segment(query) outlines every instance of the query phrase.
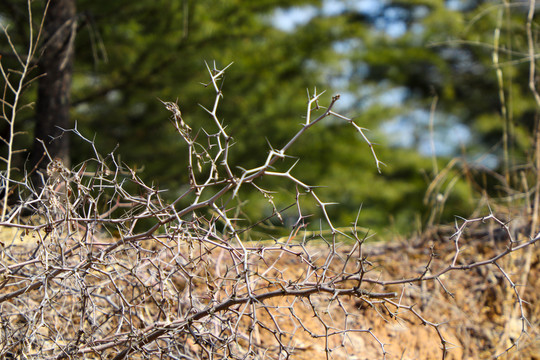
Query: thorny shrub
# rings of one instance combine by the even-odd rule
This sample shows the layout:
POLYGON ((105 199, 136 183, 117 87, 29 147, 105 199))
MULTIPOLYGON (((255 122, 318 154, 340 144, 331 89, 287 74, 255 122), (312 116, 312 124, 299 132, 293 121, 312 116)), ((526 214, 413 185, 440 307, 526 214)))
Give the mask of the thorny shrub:
POLYGON ((218 68, 208 68, 216 98, 211 108, 205 109, 216 125, 214 132, 194 132, 184 120, 177 102, 162 102, 171 113, 171 121, 178 134, 187 144, 189 188, 173 201, 166 201, 158 189, 143 182, 136 172, 117 162, 113 154, 101 158, 93 143, 75 129, 70 130, 93 146, 94 157, 72 169, 53 159, 48 167, 45 187, 36 191, 28 181, 15 182, 2 172, 2 184, 16 184, 20 202, 7 210, 1 224, 2 238, 0 262, 0 356, 43 359, 80 358, 187 358, 294 358, 306 344, 298 344, 298 334, 308 334, 311 339, 323 339, 326 358, 338 357, 339 352, 362 354, 351 341, 351 334, 361 334, 367 342, 378 344, 381 356, 388 354, 376 331, 358 321, 359 308, 370 309, 383 321, 395 321, 408 316, 427 326, 439 337, 442 358, 446 357, 453 345, 444 336, 444 326, 433 313, 425 314, 402 296, 406 286, 435 283, 449 294, 442 277, 476 268, 495 266, 513 292, 520 314, 521 333, 509 347, 517 346, 529 329, 525 300, 521 297, 518 285, 504 269, 501 260, 509 254, 529 247, 540 238, 516 239, 508 225, 492 214, 477 218, 457 221, 451 240, 455 247, 445 266, 433 268, 434 251, 419 274, 392 279, 382 277, 363 251, 366 237, 357 230, 356 223, 348 232, 334 225, 326 212, 329 203, 319 198, 315 187, 304 183, 293 175, 293 167, 283 171, 276 170, 275 163, 289 156, 289 148, 313 126, 326 117, 335 117, 355 128, 371 149, 377 169, 381 164, 363 129, 352 120, 332 110, 339 96, 333 97, 326 108, 319 104, 321 94, 309 94, 305 122, 283 147, 271 150, 260 166, 251 169, 231 168, 228 158, 233 141, 218 117, 217 108, 222 97, 221 84, 225 69, 218 68), (254 183, 264 177, 280 177, 296 186, 296 218, 286 237, 255 242, 235 205, 240 189, 252 187, 268 200, 273 209, 272 218, 281 219, 281 213, 273 203, 271 192, 254 183), (466 241, 463 235, 470 223, 491 222, 501 227, 507 247, 491 257, 471 260, 461 257, 466 241), (320 206, 327 231, 313 232, 307 230, 307 216, 303 213, 301 197, 310 196, 320 206), (35 213, 32 217, 21 217, 29 208, 35 213), (315 322, 306 320, 305 311, 315 322))

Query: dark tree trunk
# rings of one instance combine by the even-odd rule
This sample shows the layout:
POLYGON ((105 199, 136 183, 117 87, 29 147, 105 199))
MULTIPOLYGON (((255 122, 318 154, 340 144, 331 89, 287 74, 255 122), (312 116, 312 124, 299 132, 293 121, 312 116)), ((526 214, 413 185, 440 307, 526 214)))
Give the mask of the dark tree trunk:
POLYGON ((37 187, 42 186, 40 173, 46 176, 46 167, 50 161, 40 140, 45 144, 49 155, 53 159, 58 158, 67 166, 69 166, 69 148, 70 144, 68 134, 63 132, 60 128, 66 129, 70 128, 70 94, 74 55, 74 43, 76 28, 76 9, 75 0, 51 0, 45 17, 43 46, 38 63, 39 72, 43 75, 39 80, 36 116, 35 138, 30 158, 31 169, 36 169, 32 177, 34 183, 37 187))

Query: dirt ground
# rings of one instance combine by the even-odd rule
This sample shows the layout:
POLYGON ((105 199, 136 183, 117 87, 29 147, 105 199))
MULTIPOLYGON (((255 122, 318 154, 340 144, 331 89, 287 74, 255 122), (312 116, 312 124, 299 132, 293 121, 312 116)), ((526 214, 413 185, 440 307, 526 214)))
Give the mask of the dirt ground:
MULTIPOLYGON (((354 298, 344 298, 341 304, 335 301, 318 304, 318 309, 327 309, 329 320, 324 322, 343 325, 345 320, 352 328, 372 330, 332 336, 327 345, 324 338, 315 338, 301 329, 293 329, 293 340, 298 349, 291 357, 295 359, 324 359, 326 346, 333 349, 328 358, 337 359, 402 359, 443 359, 441 335, 446 342, 448 349, 444 359, 487 359, 499 354, 501 359, 540 359, 540 335, 539 331, 540 299, 540 247, 534 246, 512 254, 497 262, 516 285, 516 289, 523 301, 523 310, 527 320, 521 321, 521 313, 514 290, 499 269, 493 264, 465 271, 452 271, 442 276, 441 281, 401 285, 391 288, 399 294, 399 303, 411 305, 426 321, 439 324, 440 336, 433 326, 425 325, 407 309, 396 310, 375 302, 369 304, 354 298)), ((451 262, 455 246, 453 241, 449 240, 448 231, 435 231, 413 240, 370 244, 364 245, 364 253, 373 265, 372 276, 381 279, 399 279, 417 276, 423 272, 429 260, 432 246, 436 257, 430 266, 432 274, 443 268, 451 262)), ((461 263, 470 263, 488 259, 501 252, 507 244, 502 238, 480 231, 468 238, 461 254, 461 263)), ((322 324, 313 314, 311 307, 304 304, 295 304, 295 314, 302 319, 306 327, 324 333, 322 324)), ((290 276, 300 275, 295 273, 294 259, 291 259, 290 276)), ((343 254, 347 253, 348 247, 343 247, 343 254)))
MULTIPOLYGON (((499 354, 501 359, 540 359, 540 247, 535 245, 508 255, 493 264, 462 271, 450 271, 440 277, 440 281, 401 284, 382 287, 363 283, 362 288, 370 292, 393 291, 399 295, 389 301, 349 296, 334 297, 324 294, 307 297, 277 297, 265 300, 255 313, 261 326, 249 330, 249 322, 240 322, 237 328, 239 336, 253 336, 249 341, 254 346, 256 354, 251 359, 269 359, 286 358, 303 360, 324 359, 443 359, 442 345, 447 347, 444 359, 487 359, 499 354), (288 354, 278 349, 279 342, 289 350, 288 354), (517 285, 514 289, 510 284, 509 279, 517 285)), ((455 243, 451 238, 452 228, 439 228, 413 239, 363 244, 362 255, 370 264, 366 279, 395 280, 414 278, 425 272, 429 262, 429 273, 434 274, 450 265, 455 252, 455 243)), ((77 296, 65 296, 67 280, 59 287, 58 298, 54 299, 54 288, 48 289, 49 302, 58 312, 45 311, 43 317, 49 324, 43 333, 29 323, 18 328, 32 333, 35 339, 44 338, 40 351, 67 343, 60 340, 62 334, 80 322, 81 306, 77 296)), ((478 227, 466 233, 460 241, 461 251, 458 264, 468 264, 489 259, 505 250, 509 242, 496 228, 478 227)), ((306 276, 307 267, 297 257, 289 253, 267 252, 264 257, 254 256, 251 263, 262 268, 275 268, 274 272, 265 275, 283 282, 296 281, 306 276), (279 266, 268 267, 278 261, 279 266)), ((44 290, 31 291, 5 303, 4 308, 16 315, 15 308, 21 313, 32 313, 31 307, 42 309, 44 290)), ((117 255, 118 262, 124 268, 137 257, 150 253, 164 244, 150 242, 139 244, 133 258, 121 258, 117 255)), ((325 260, 328 247, 314 242, 308 252, 318 255, 319 263, 325 260)), ((343 244, 336 248, 337 256, 346 257, 353 245, 343 244)), ((111 297, 103 293, 92 301, 97 309, 101 300, 106 307, 111 297)), ((5 327, 2 331, 2 345, 5 350, 11 345, 9 335, 5 327)), ((152 308, 139 307, 141 318, 153 319, 152 308)), ((85 353, 84 358, 109 358, 115 354, 110 349, 97 357, 85 353)), ((0 295, 16 289, 19 283, 9 281, 0 295)), ((96 282, 108 280, 103 271, 92 273, 96 282)), ((28 243, 17 240, 15 245, 21 249, 32 245, 32 237, 28 243)), ((178 307, 174 297, 169 297, 166 304, 171 309, 178 307)), ((28 345, 29 353, 38 354, 35 342, 28 345)), ((528 238, 516 230, 516 240, 523 242, 528 238)), ((178 290, 185 285, 179 277, 175 285, 178 290)), ((344 269, 329 267, 328 272, 338 273, 344 269)), ((110 322, 106 331, 113 331, 115 324, 110 322)), ((10 322, 13 318, 5 311, 3 315, 10 322)), ((194 293, 204 297, 206 289, 194 293)), ((114 273, 114 267, 107 267, 109 273, 114 273)), ((343 287, 355 286, 344 281, 343 287)), ((260 291, 276 290, 271 286, 260 291)), ((241 347, 248 339, 237 342, 241 347)), ((159 291, 152 295, 158 300, 159 291)), ((103 317, 108 311, 103 307, 103 317)), ((10 245, 4 239, 4 247, 10 245)), ((216 254, 208 254, 210 260, 216 254)))

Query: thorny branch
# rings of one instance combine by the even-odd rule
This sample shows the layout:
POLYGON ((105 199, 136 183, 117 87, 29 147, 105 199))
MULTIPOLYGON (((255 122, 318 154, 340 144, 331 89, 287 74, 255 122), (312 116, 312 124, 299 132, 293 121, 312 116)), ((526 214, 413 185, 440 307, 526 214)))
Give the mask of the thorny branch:
MULTIPOLYGON (((433 272, 434 251, 420 276, 388 279, 375 275, 376 268, 363 252, 367 235, 362 235, 356 223, 350 231, 335 226, 327 212, 328 202, 321 200, 315 188, 293 175, 296 163, 284 172, 275 169, 277 161, 293 155, 288 153, 292 145, 322 119, 333 116, 351 125, 369 145, 378 170, 382 164, 361 127, 352 120, 332 110, 340 95, 332 97, 327 108, 320 105, 322 93, 308 94, 306 121, 287 143, 278 149, 271 149, 261 165, 252 169, 232 168, 229 161, 233 141, 217 115, 225 70, 207 66, 216 96, 212 109, 204 109, 214 121, 216 132, 194 131, 182 113, 177 102, 162 102, 171 113, 171 123, 187 145, 189 189, 169 203, 160 191, 144 183, 134 171, 118 164, 113 154, 101 157, 92 141, 83 137, 75 127, 72 131, 92 146, 94 157, 72 170, 53 160, 48 169, 48 183, 40 193, 35 193, 27 179, 19 184, 21 196, 19 205, 8 210, 0 227, 6 231, 13 231, 12 241, 3 243, 0 264, 0 318, 4 334, 0 342, 0 355, 23 354, 28 358, 53 359, 108 354, 117 360, 137 355, 140 359, 167 356, 171 358, 238 358, 255 357, 286 358, 300 350, 294 336, 304 331, 313 339, 323 339, 327 359, 339 349, 355 351, 349 340, 352 334, 364 334, 379 346, 383 358, 388 352, 374 330, 349 320, 355 318, 358 307, 345 299, 354 299, 378 312, 382 319, 403 318, 404 312, 433 329, 441 342, 443 359, 451 347, 443 332, 444 324, 431 321, 413 304, 406 304, 398 294, 396 286, 435 281, 443 286, 442 274, 495 264, 512 289, 517 303, 524 304, 517 286, 500 263, 501 258, 538 242, 538 236, 525 242, 516 241, 507 225, 492 214, 483 218, 464 220, 454 233, 455 253, 445 268, 433 272), (279 177, 296 188, 296 218, 291 229, 280 239, 254 242, 250 226, 240 226, 240 213, 235 202, 246 188, 254 189, 270 202, 273 218, 283 219, 269 191, 254 183, 262 177, 279 177), (470 224, 492 220, 503 228, 508 240, 507 248, 492 258, 468 263, 459 262, 465 231, 470 224), (319 206, 329 231, 310 232, 300 199, 309 195, 319 206), (299 306, 309 310, 320 326, 314 326, 298 315, 299 306), (262 344, 261 333, 270 333, 275 341, 272 345, 262 344), (23 209, 31 209, 37 214, 24 220, 21 215, 23 209), (201 142, 195 138, 202 133, 207 136, 201 142), (349 250, 342 251, 343 242, 349 244, 349 250)), ((522 307, 523 334, 528 327, 525 312, 522 307)))

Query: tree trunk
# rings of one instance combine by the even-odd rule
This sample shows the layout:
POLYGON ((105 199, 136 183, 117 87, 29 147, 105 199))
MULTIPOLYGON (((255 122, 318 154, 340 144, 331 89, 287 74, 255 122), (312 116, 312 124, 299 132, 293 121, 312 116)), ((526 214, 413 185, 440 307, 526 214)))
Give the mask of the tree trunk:
POLYGON ((69 167, 69 148, 70 144, 68 134, 63 132, 60 128, 66 129, 70 128, 70 94, 74 56, 74 42, 76 30, 76 9, 75 0, 51 0, 46 15, 44 27, 43 49, 38 62, 38 70, 42 76, 39 80, 36 113, 36 124, 34 136, 34 142, 30 158, 31 169, 35 169, 32 178, 35 186, 42 186, 41 173, 45 178, 48 163, 56 158, 60 159, 65 165, 69 167), (45 145, 50 158, 46 154, 43 144, 45 145))

